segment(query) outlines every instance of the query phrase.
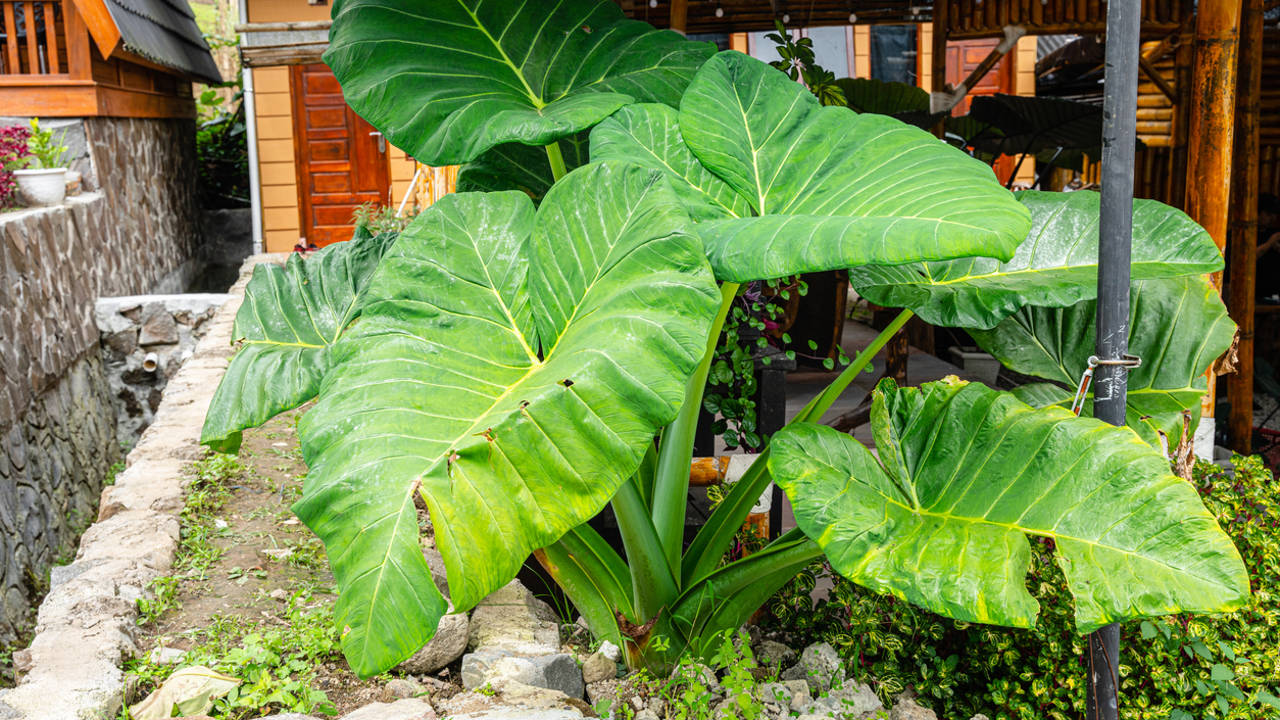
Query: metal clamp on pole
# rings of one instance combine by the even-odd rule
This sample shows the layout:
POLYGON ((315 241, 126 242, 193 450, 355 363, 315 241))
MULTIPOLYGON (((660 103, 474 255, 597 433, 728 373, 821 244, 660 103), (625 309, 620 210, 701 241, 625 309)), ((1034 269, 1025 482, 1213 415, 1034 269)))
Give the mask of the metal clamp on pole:
POLYGON ((1088 358, 1086 369, 1083 373, 1070 409, 1077 417, 1081 412, 1094 376, 1095 369, 1099 366, 1118 366, 1130 370, 1141 367, 1141 358, 1125 352, 1120 359, 1100 359, 1095 354, 1088 358))

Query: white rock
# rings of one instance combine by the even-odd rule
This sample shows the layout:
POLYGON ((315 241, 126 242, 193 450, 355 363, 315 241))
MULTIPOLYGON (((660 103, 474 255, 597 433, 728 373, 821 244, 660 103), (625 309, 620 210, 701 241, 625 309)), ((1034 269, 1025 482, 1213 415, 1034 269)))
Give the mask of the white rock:
POLYGON ((149 661, 155 664, 162 665, 171 665, 180 662, 186 655, 186 651, 175 648, 171 648, 159 646, 151 651, 148 657, 149 661))
POLYGON ((605 640, 601 644, 597 652, 612 661, 616 663, 621 660, 621 649, 616 645, 609 641, 605 640))
POLYGON ((931 710, 918 705, 914 699, 899 696, 895 701, 889 715, 890 720, 937 720, 937 715, 931 710))
POLYGON ((405 678, 393 678, 387 682, 383 689, 383 700, 390 702, 399 699, 420 697, 426 693, 427 689, 420 683, 411 679, 405 678))
POLYGON ((884 708, 876 694, 868 686, 858 683, 848 683, 841 687, 830 690, 827 694, 814 699, 804 711, 810 713, 830 713, 839 716, 857 716, 866 713, 873 713, 884 708))
POLYGON ((807 680, 788 680, 783 682, 783 685, 789 689, 791 696, 790 709, 798 711, 808 705, 812 699, 809 686, 807 680))

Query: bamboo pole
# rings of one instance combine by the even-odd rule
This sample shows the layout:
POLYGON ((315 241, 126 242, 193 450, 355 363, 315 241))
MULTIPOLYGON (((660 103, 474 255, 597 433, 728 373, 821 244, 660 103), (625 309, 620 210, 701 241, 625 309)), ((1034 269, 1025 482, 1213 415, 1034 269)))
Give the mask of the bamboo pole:
POLYGON ((1251 453, 1253 417, 1254 318, 1256 285, 1257 211, 1258 206, 1261 69, 1263 34, 1263 0, 1244 0, 1240 36, 1239 59, 1239 85, 1235 123, 1235 160, 1232 171, 1232 230, 1228 256, 1230 271, 1229 310, 1239 329, 1238 362, 1235 375, 1228 380, 1228 396, 1231 408, 1228 423, 1232 448, 1243 454, 1251 453))
MULTIPOLYGON (((1236 91, 1236 74, 1241 0, 1201 0, 1196 14, 1189 142, 1186 190, 1186 213, 1208 231, 1220 250, 1225 247, 1228 221, 1236 91)), ((1197 435, 1204 439, 1206 434, 1208 447, 1196 448, 1201 457, 1212 457, 1216 377, 1212 369, 1207 374, 1207 391, 1202 400, 1202 422, 1197 435)), ((1221 288, 1221 273, 1214 273, 1211 278, 1216 287, 1221 288)))

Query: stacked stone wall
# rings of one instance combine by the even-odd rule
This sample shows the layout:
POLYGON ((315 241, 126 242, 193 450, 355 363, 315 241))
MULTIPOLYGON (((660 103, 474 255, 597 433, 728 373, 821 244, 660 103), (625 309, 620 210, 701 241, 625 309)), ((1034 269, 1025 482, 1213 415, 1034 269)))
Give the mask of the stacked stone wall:
POLYGON ((74 545, 79 527, 92 518, 107 470, 121 456, 115 430, 115 415, 99 350, 95 308, 97 297, 181 290, 190 281, 200 240, 195 194, 194 121, 93 118, 84 121, 92 172, 85 185, 93 190, 54 207, 0 213, 0 646, 10 641, 23 629, 52 562, 74 545))

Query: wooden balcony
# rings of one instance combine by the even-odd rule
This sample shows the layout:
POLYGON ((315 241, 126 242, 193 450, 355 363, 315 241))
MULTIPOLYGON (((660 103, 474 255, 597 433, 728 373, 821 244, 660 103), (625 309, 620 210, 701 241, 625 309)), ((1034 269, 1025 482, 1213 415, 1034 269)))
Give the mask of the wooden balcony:
POLYGON ((129 53, 106 15, 91 2, 84 3, 73 0, 0 0, 0 107, 5 114, 50 117, 190 117, 195 115, 190 86, 147 60, 129 53), (93 21, 100 27, 95 35, 93 21))

